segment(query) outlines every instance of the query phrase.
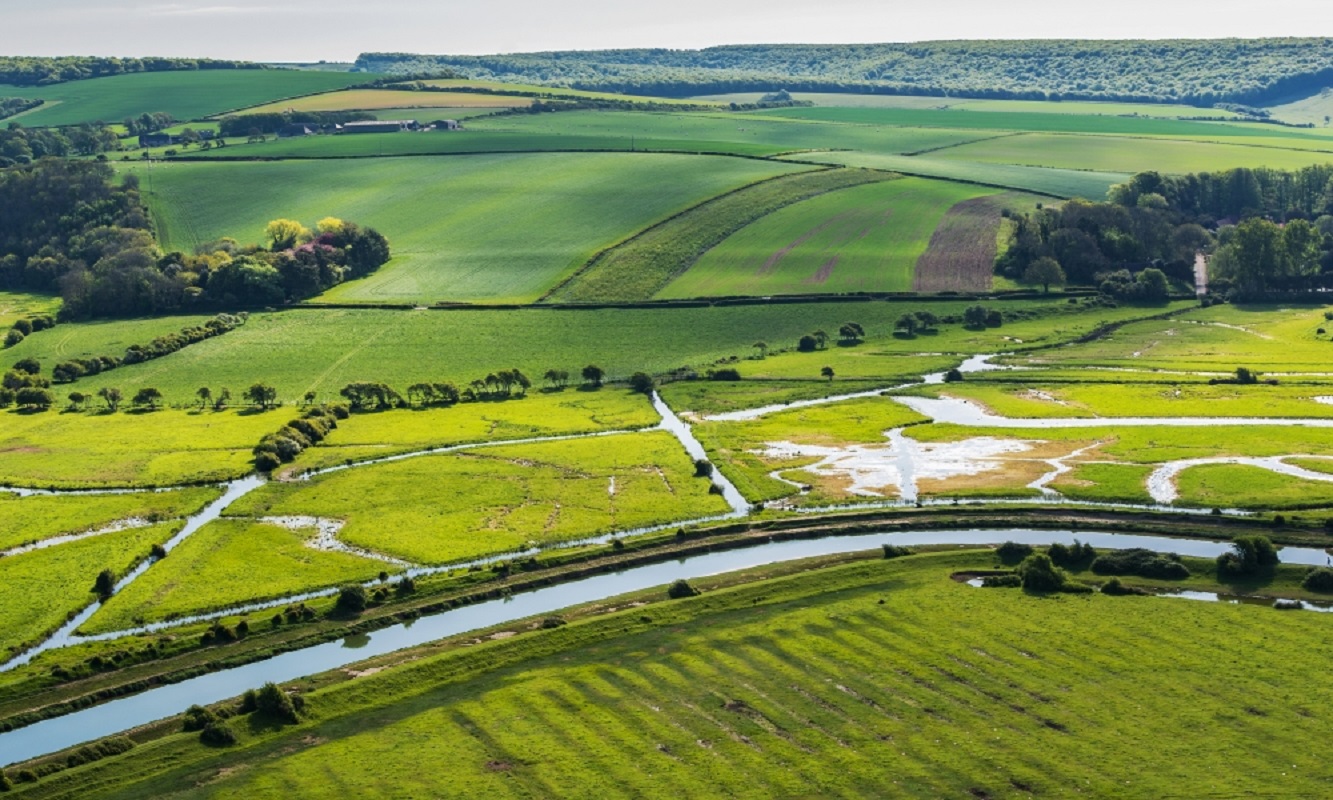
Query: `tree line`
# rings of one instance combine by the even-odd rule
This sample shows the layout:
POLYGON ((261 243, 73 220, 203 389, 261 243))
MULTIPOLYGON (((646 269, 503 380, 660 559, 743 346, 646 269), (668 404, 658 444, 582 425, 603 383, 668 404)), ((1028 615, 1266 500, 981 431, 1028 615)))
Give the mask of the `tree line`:
POLYGON ((474 78, 661 96, 681 96, 776 89, 1015 99, 1178 102, 1207 107, 1219 103, 1266 105, 1272 99, 1305 92, 1313 95, 1333 80, 1333 40, 1322 38, 1289 39, 952 41, 886 44, 820 45, 746 45, 713 47, 700 50, 633 49, 468 56, 369 52, 358 57, 356 69, 386 74, 452 69, 474 78))
POLYGON ((120 149, 120 141, 116 133, 104 124, 85 124, 60 128, 24 128, 16 122, 10 122, 0 133, 0 168, 4 168, 30 164, 41 159, 74 156, 89 156, 120 149))
POLYGON ((127 58, 87 56, 52 57, 0 56, 0 84, 19 86, 42 86, 71 81, 133 73, 202 70, 237 69, 269 69, 265 64, 232 60, 157 57, 127 58))
POLYGON ((285 111, 283 112, 255 113, 225 117, 218 122, 218 136, 225 137, 251 136, 258 134, 275 134, 292 124, 304 124, 316 127, 324 127, 343 124, 348 122, 372 120, 376 118, 372 113, 357 111, 285 111))

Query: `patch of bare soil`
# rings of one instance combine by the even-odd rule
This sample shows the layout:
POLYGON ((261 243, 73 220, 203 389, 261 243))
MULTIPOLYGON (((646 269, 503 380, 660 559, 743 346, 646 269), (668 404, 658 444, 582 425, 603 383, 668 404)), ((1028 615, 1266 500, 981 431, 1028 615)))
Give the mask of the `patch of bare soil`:
POLYGON ((997 254, 997 235, 1001 221, 1002 196, 989 196, 962 201, 949 210, 933 234, 930 243, 915 265, 913 291, 920 292, 958 291, 963 292, 985 292, 991 289, 994 262, 997 254))

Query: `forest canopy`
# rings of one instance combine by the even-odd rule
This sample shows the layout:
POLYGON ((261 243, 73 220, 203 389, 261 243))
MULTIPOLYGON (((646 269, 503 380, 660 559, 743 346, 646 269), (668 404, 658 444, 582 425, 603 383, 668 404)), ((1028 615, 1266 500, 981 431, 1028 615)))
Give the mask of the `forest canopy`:
POLYGON ((19 86, 42 86, 77 80, 133 73, 191 70, 242 69, 267 69, 265 65, 245 61, 157 57, 131 58, 75 56, 67 57, 54 57, 0 56, 0 84, 19 86))
POLYGON ((1206 107, 1219 103, 1263 104, 1288 94, 1317 92, 1333 80, 1333 38, 1116 41, 1078 40, 968 41, 846 45, 754 45, 714 47, 700 50, 634 49, 467 56, 366 53, 357 58, 357 70, 391 74, 452 68, 475 78, 669 96, 748 91, 792 90, 1029 99, 1079 99, 1180 102, 1206 107))

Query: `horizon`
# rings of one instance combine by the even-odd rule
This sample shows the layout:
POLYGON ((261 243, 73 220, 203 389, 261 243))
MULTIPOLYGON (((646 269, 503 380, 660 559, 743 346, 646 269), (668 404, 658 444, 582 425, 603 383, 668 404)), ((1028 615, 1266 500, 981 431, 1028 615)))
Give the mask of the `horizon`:
POLYGON ((1263 19, 1254 20, 1240 0, 1223 0, 1210 6, 1207 14, 1143 0, 1126 0, 1111 14, 1072 13, 1054 0, 1031 0, 999 7, 974 0, 945 0, 928 8, 867 0, 831 0, 817 9, 791 0, 772 0, 762 5, 747 0, 722 4, 694 0, 640 4, 628 9, 603 0, 575 4, 512 0, 449 8, 422 0, 402 0, 380 5, 368 19, 365 6, 351 0, 291 0, 278 7, 264 7, 255 0, 183 0, 161 3, 100 3, 93 0, 51 0, 40 7, 8 11, 6 31, 21 34, 21 43, 0 35, 0 54, 15 56, 204 57, 274 63, 348 62, 365 52, 396 52, 437 55, 479 55, 635 49, 697 50, 725 46, 793 44, 824 45, 910 44, 931 42, 1044 40, 1139 41, 1289 38, 1323 38, 1308 31, 1329 27, 1322 5, 1306 0, 1280 0, 1269 5, 1263 19))

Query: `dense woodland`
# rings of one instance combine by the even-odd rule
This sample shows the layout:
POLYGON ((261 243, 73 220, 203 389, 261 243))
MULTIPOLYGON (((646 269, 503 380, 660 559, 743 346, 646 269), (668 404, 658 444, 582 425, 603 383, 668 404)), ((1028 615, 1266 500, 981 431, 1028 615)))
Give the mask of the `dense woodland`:
POLYGON ((355 67, 365 72, 396 73, 452 68, 470 77, 669 96, 778 89, 1029 99, 1081 99, 1183 102, 1206 107, 1218 103, 1265 104, 1286 95, 1317 92, 1333 79, 1333 39, 1304 39, 1120 41, 1057 40, 1035 41, 967 41, 850 45, 757 45, 713 47, 701 50, 640 49, 469 56, 369 53, 359 56, 355 67))
POLYGON ((0 129, 0 168, 29 164, 42 158, 81 155, 91 155, 120 149, 121 143, 115 132, 104 124, 87 124, 62 128, 24 128, 16 122, 10 122, 4 129, 0 129))
POLYGON ((243 61, 204 59, 152 57, 136 58, 96 57, 88 56, 54 57, 0 56, 0 84, 20 86, 40 86, 77 80, 133 73, 192 70, 239 69, 266 69, 265 65, 243 61))
POLYGON ((1191 284, 1195 252, 1213 253, 1213 273, 1223 279, 1215 289, 1230 291, 1238 298, 1255 298, 1333 288, 1333 165, 1317 165, 1294 171, 1240 168, 1221 172, 1171 176, 1145 171, 1111 190, 1109 203, 1072 200, 1055 209, 1043 209, 1035 214, 1012 217, 1012 236, 1008 247, 997 261, 997 272, 1010 278, 1031 280, 1043 270, 1059 269, 1052 282, 1099 286, 1105 293, 1129 300, 1164 299, 1166 288, 1155 272, 1191 284))
POLYGON ((152 235, 148 217, 140 202, 137 179, 129 175, 115 186, 112 171, 105 164, 48 159, 0 174, 0 288, 59 292, 64 302, 61 314, 69 318, 139 315, 191 309, 269 306, 313 296, 344 280, 369 274, 390 259, 389 243, 376 231, 331 218, 322 220, 313 231, 292 220, 274 220, 265 231, 266 244, 243 246, 229 239, 202 245, 195 254, 163 253, 152 235))

